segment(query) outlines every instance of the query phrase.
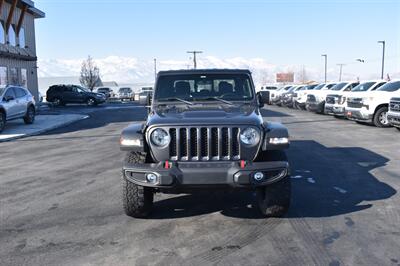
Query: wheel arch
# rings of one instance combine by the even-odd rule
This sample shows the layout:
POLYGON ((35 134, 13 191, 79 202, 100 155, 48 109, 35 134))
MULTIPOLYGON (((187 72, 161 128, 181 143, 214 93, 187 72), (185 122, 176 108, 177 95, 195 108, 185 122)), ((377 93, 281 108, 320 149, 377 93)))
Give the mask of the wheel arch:
POLYGON ((377 112, 380 108, 385 107, 389 108, 389 104, 388 103, 384 103, 379 105, 375 108, 373 115, 374 114, 373 116, 374 118, 377 112))

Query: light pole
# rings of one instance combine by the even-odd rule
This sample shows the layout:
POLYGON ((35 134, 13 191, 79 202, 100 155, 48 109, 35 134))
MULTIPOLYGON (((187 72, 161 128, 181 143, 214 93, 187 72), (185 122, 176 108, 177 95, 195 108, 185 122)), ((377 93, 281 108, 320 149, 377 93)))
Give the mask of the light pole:
POLYGON ((325 84, 327 81, 327 54, 322 54, 321 56, 325 58, 325 84))
POLYGON ((156 82, 157 72, 157 60, 158 59, 154 58, 154 76, 156 82))
POLYGON ((382 44, 382 66, 381 79, 383 79, 384 75, 384 67, 385 51, 385 41, 379 41, 377 42, 382 44))
POLYGON ((187 51, 187 53, 193 54, 193 61, 194 69, 198 68, 197 67, 197 62, 196 55, 204 52, 200 51, 187 51))
POLYGON ((339 78, 339 83, 342 79, 342 69, 345 64, 336 64, 340 67, 339 78))

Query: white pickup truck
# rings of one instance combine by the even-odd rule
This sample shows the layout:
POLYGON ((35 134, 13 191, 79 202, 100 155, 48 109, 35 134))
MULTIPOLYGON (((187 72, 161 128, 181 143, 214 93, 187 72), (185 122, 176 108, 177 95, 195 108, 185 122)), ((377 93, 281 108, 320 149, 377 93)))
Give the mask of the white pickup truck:
POLYGON ((374 91, 369 91, 360 93, 356 96, 352 96, 347 99, 346 115, 348 119, 363 122, 371 123, 378 127, 390 127, 387 115, 389 107, 389 103, 391 98, 396 96, 400 91, 400 80, 396 80, 387 83, 381 87, 374 91))
POLYGON ((313 89, 319 85, 317 84, 310 84, 305 86, 293 94, 293 103, 294 107, 301 110, 305 110, 306 109, 306 105, 307 95, 308 93, 312 92, 313 89))
POLYGON ((324 113, 327 114, 336 116, 340 117, 345 115, 344 109, 345 110, 346 95, 351 91, 357 86, 360 84, 358 81, 351 81, 347 82, 341 82, 337 84, 331 88, 331 92, 326 96, 324 113))
POLYGON ((309 111, 318 113, 322 114, 324 112, 325 100, 326 97, 328 93, 329 94, 331 88, 337 84, 336 82, 330 82, 322 85, 324 86, 320 86, 323 84, 321 84, 316 87, 309 93, 308 92, 306 103, 306 109, 309 111))
POLYGON ((397 93, 396 97, 391 98, 389 105, 389 111, 387 115, 388 122, 393 126, 397 128, 400 132, 400 92, 398 93, 397 93))
POLYGON ((281 95, 289 90, 293 85, 287 85, 283 87, 282 87, 279 89, 270 93, 270 101, 274 104, 281 106, 281 95))

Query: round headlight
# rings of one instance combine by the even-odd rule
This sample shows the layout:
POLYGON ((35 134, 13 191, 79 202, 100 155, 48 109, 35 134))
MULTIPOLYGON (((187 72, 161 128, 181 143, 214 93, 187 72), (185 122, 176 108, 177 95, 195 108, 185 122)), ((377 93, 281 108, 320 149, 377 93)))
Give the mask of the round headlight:
POLYGON ((151 134, 151 139, 152 143, 158 146, 165 146, 169 144, 170 140, 170 136, 167 131, 166 131, 162 129, 155 129, 151 134))
POLYGON ((254 145, 260 142, 260 135, 258 131, 256 129, 252 128, 247 128, 240 133, 240 138, 241 142, 247 145, 254 145))

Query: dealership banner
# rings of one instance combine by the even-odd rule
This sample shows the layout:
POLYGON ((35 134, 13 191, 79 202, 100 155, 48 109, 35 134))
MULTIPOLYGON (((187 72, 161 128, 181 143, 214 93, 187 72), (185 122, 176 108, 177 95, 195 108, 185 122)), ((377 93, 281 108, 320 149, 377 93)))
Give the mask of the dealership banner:
POLYGON ((276 82, 281 83, 285 83, 294 82, 294 73, 277 73, 276 76, 276 82))

